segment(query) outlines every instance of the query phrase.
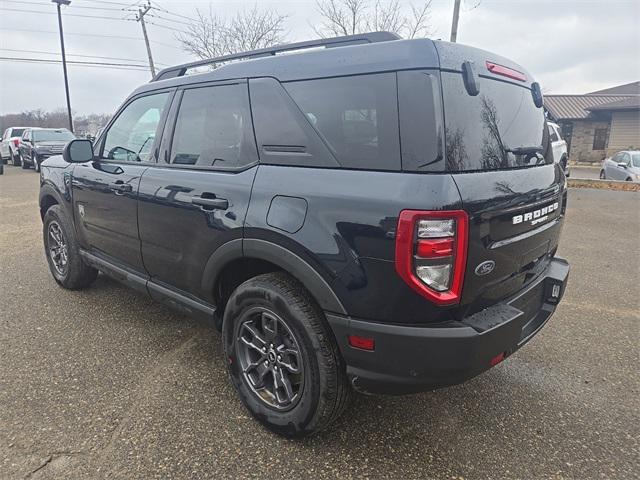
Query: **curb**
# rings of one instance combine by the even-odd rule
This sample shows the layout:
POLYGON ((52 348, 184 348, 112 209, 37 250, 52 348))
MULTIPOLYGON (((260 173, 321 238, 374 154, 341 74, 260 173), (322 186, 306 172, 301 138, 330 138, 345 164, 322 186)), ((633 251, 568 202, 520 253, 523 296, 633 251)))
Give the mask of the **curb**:
POLYGON ((569 188, 586 188, 603 189, 625 191, 640 192, 640 183, 627 182, 623 181, 602 180, 598 179, 584 179, 568 178, 567 180, 569 188))

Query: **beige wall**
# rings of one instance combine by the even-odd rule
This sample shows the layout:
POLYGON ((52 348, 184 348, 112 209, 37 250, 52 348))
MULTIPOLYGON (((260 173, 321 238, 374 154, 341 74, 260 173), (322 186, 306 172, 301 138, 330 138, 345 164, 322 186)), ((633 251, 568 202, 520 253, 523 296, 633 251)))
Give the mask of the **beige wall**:
POLYGON ((640 148, 640 109, 633 111, 628 111, 612 112, 611 129, 607 151, 608 155, 616 152, 620 150, 628 149, 629 147, 640 148))
POLYGON ((573 125, 570 153, 570 161, 589 162, 599 162, 608 155, 606 150, 593 150, 594 133, 596 129, 602 128, 609 129, 609 121, 582 120, 572 121, 573 125))

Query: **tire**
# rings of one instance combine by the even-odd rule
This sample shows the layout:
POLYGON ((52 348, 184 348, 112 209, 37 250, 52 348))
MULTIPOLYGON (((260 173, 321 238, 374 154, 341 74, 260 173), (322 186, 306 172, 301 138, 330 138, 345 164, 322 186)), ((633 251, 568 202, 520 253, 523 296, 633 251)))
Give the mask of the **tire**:
POLYGON ((36 157, 34 153, 34 156, 32 156, 32 159, 35 172, 40 172, 40 165, 37 159, 37 155, 36 157))
POLYGON ((10 156, 12 161, 12 165, 15 166, 20 166, 21 164, 19 156, 19 154, 16 154, 10 151, 10 156))
POLYGON ((271 431, 290 438, 301 437, 318 432, 336 420, 345 409, 351 393, 343 361, 332 333, 321 310, 308 292, 294 279, 284 272, 277 272, 260 275, 244 282, 231 295, 224 313, 223 326, 223 338, 228 369, 232 382, 245 406, 255 418, 271 431), (290 396, 284 386, 283 376, 287 376, 290 396), (257 365, 246 374, 242 370, 249 365, 257 365), (276 389, 276 377, 280 375, 280 388, 276 389), (287 398, 281 403, 277 391, 287 398), (278 352, 284 352, 281 365, 278 352), (270 337, 276 329, 272 326, 277 326, 277 335, 270 337), (241 341, 241 336, 253 345, 241 341), (252 378, 265 380, 253 382, 252 378), (296 351, 297 355, 287 353, 296 351), (301 374, 295 374, 296 368, 301 374))
POLYGON ((19 161, 22 168, 23 169, 28 169, 31 167, 25 162, 24 158, 20 152, 19 155, 19 161))
POLYGON ((630 182, 632 181, 632 178, 631 177, 627 177, 625 181, 630 182))
POLYGON ((606 179, 606 175, 604 169, 600 171, 600 173, 599 178, 604 180, 606 179))
POLYGON ((64 288, 72 290, 82 289, 90 285, 97 277, 98 271, 84 263, 80 255, 78 244, 73 227, 59 205, 54 205, 47 210, 43 220, 43 238, 46 258, 51 272, 56 282, 64 288), (58 236, 51 231, 53 230, 61 232, 64 247, 54 239, 58 236), (65 259, 64 265, 58 265, 54 259, 55 255, 51 252, 56 249, 59 261, 65 259))

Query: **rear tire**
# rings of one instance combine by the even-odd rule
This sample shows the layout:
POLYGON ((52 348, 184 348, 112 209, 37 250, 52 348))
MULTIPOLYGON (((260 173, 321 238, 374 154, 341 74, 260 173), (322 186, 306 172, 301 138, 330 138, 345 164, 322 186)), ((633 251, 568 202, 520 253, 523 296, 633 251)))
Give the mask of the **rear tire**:
POLYGON ((273 432, 288 437, 302 437, 321 430, 337 419, 344 410, 351 392, 346 376, 344 364, 332 333, 321 310, 307 291, 294 279, 284 272, 262 274, 241 284, 232 294, 225 309, 223 324, 223 339, 229 374, 242 402, 254 417, 273 432))
POLYGON ((599 178, 603 180, 607 179, 606 178, 606 175, 604 170, 601 170, 600 173, 599 178))
POLYGON ((33 158, 32 156, 33 164, 35 172, 40 172, 40 165, 37 159, 38 158, 34 156, 33 158))
POLYGON ((10 156, 12 161, 12 165, 15 166, 20 166, 21 164, 20 160, 19 155, 14 153, 10 151, 10 156))
POLYGON ((19 162, 23 170, 24 169, 29 169, 29 165, 25 162, 24 158, 20 152, 19 155, 19 162))
POLYGON ((46 256, 50 270, 56 282, 64 288, 72 290, 81 289, 90 285, 97 277, 98 271, 84 263, 80 255, 79 247, 73 227, 59 205, 54 205, 47 210, 43 220, 43 238, 46 256))

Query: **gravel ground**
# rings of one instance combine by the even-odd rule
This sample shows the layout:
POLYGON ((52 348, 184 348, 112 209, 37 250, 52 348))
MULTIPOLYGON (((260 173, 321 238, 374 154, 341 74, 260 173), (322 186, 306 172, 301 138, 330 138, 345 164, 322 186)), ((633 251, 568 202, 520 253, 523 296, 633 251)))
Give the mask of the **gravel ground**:
POLYGON ((571 261, 572 271, 565 299, 548 326, 529 344, 494 369, 463 385, 408 397, 357 397, 344 416, 329 430, 303 441, 288 441, 264 431, 244 410, 226 377, 218 334, 213 328, 169 310, 103 276, 88 290, 79 292, 62 291, 51 278, 43 254, 40 220, 36 209, 38 175, 8 165, 0 181, 0 477, 41 479, 134 478, 440 478, 444 479, 537 478, 638 478, 640 467, 640 379, 638 337, 640 333, 640 193, 572 189, 560 253, 571 261))

